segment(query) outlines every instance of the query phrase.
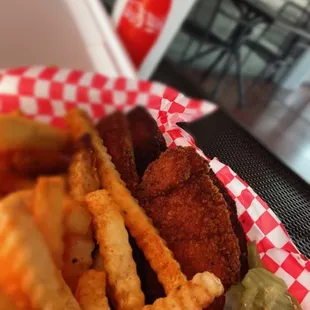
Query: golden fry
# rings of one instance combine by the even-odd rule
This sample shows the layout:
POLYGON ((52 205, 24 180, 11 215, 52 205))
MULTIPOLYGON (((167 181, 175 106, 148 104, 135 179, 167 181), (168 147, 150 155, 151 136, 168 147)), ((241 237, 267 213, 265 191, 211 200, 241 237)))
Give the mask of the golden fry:
POLYGON ((29 149, 46 150, 61 150, 65 148, 70 141, 70 136, 66 131, 55 128, 45 124, 27 119, 27 118, 10 114, 0 115, 0 149, 3 150, 29 149))
POLYGON ((0 289, 0 309, 7 310, 18 310, 16 305, 14 304, 12 300, 10 300, 6 294, 0 289))
POLYGON ((37 228, 22 199, 17 194, 12 194, 0 202, 0 238, 1 242, 0 253, 0 264, 1 268, 0 277, 0 285, 8 296, 22 309, 49 309, 53 310, 64 309, 76 310, 81 309, 69 290, 63 292, 63 285, 60 280, 58 271, 42 235, 37 228), (70 309, 66 306, 70 304, 70 309))
POLYGON ((15 195, 21 199, 23 205, 25 205, 30 213, 32 213, 33 209, 33 204, 34 190, 30 189, 26 189, 28 190, 22 190, 14 192, 14 196, 15 195))
POLYGON ((68 181, 71 195, 75 200, 79 201, 83 201, 85 195, 88 193, 99 189, 99 181, 97 171, 96 160, 94 152, 92 147, 90 138, 89 136, 85 136, 80 143, 82 147, 73 157, 72 161, 69 168, 68 181))
POLYGON ((87 133, 91 135, 93 146, 96 154, 98 171, 100 182, 102 187, 108 190, 119 209, 131 234, 135 239, 139 248, 143 251, 146 258, 157 275, 160 283, 162 284, 167 294, 175 288, 184 283, 186 279, 182 273, 179 264, 173 257, 172 253, 166 246, 164 241, 160 236, 143 210, 132 196, 121 179, 112 162, 102 141, 85 112, 76 109, 70 111, 66 118, 69 127, 75 139, 87 133))
POLYGON ((108 310, 110 309, 107 297, 106 296, 106 275, 104 271, 89 270, 82 275, 79 280, 76 292, 76 297, 78 301, 81 306, 82 310, 108 310))
POLYGON ((67 237, 66 238, 67 245, 65 251, 65 265, 63 271, 63 276, 74 293, 79 278, 92 264, 92 252, 94 248, 93 235, 90 216, 87 210, 83 205, 83 199, 86 194, 99 188, 99 182, 97 174, 96 161, 89 137, 84 137, 80 142, 81 146, 80 150, 75 154, 69 168, 68 178, 69 190, 71 197, 75 200, 71 201, 71 211, 66 220, 67 237))
POLYGON ((92 263, 92 256, 91 254, 94 248, 94 243, 91 237, 87 236, 73 235, 65 238, 65 243, 64 264, 62 270, 62 274, 66 282, 72 291, 75 292, 78 280, 83 273, 88 270, 92 263))
POLYGON ((42 177, 39 178, 36 186, 34 195, 33 214, 35 221, 43 235, 50 249, 53 258, 58 268, 61 268, 63 261, 64 244, 63 241, 64 232, 63 217, 64 184, 63 177, 42 177))
POLYGON ((26 118, 26 117, 23 111, 19 109, 17 109, 13 111, 9 114, 12 116, 18 117, 22 117, 26 118))
POLYGON ((212 303, 215 297, 220 296, 224 291, 223 287, 220 280, 215 276, 208 272, 203 272, 195 275, 192 281, 185 282, 184 284, 170 292, 167 297, 158 299, 155 301, 153 305, 148 305, 143 307, 143 310, 168 310, 172 309, 179 310, 199 310, 206 307, 212 303))
POLYGON ((65 225, 65 235, 87 235, 89 231, 91 222, 91 218, 87 210, 83 207, 81 203, 74 200, 69 196, 66 196, 64 200, 64 204, 65 222, 64 227, 65 225))
POLYGON ((100 253, 99 249, 96 249, 93 254, 93 262, 92 269, 99 271, 103 271, 105 270, 104 268, 104 264, 103 259, 100 253))
POLYGON ((124 221, 108 192, 104 190, 99 190, 85 196, 85 200, 88 210, 92 216, 95 232, 96 240, 98 241, 100 253, 103 259, 104 267, 108 277, 109 290, 111 293, 111 298, 113 303, 117 309, 139 309, 143 307, 144 303, 144 296, 141 287, 141 283, 137 274, 136 265, 132 256, 132 250, 129 243, 129 238, 124 223, 124 221))

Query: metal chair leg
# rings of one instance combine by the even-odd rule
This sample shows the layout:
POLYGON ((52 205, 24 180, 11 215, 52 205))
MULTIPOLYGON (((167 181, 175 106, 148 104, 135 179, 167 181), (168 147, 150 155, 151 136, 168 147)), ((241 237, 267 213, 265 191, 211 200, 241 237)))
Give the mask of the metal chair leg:
POLYGON ((179 64, 183 65, 187 65, 198 59, 199 59, 205 56, 210 53, 214 52, 218 47, 216 46, 212 46, 203 51, 199 52, 187 59, 186 59, 179 64))
POLYGON ((182 62, 186 55, 191 44, 192 40, 193 41, 189 36, 188 41, 185 48, 182 53, 180 57, 180 62, 182 62))
POLYGON ((214 99, 215 99, 218 92, 224 80, 225 74, 226 76, 231 66, 231 61, 233 57, 233 56, 232 52, 228 52, 231 54, 229 54, 222 70, 219 77, 217 86, 214 89, 211 95, 211 98, 214 99))
POLYGON ((236 71, 238 87, 239 98, 238 105, 241 107, 243 107, 245 103, 244 100, 244 88, 242 72, 242 67, 241 63, 240 50, 238 50, 235 55, 236 63, 236 71))
POLYGON ((225 55, 226 51, 225 50, 221 50, 218 55, 214 61, 209 66, 205 71, 203 71, 200 81, 202 83, 208 77, 225 55))

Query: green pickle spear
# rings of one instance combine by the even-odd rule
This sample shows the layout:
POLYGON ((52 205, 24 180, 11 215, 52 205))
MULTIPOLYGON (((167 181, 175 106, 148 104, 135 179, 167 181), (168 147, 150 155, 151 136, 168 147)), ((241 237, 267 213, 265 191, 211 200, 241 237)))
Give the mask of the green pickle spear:
POLYGON ((264 268, 257 251, 255 242, 248 243, 248 255, 249 267, 250 269, 242 281, 242 282, 231 287, 227 294, 227 301, 229 299, 230 309, 235 310, 274 310, 278 309, 285 310, 289 310, 294 309, 299 310, 301 308, 296 299, 287 292, 287 286, 283 279, 276 276, 264 268))

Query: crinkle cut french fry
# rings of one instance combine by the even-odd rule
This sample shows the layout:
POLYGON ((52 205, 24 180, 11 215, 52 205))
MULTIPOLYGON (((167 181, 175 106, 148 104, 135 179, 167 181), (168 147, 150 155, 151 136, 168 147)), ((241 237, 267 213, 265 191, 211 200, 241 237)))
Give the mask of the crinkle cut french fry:
POLYGON ((167 297, 158 299, 151 305, 144 306, 142 310, 168 310, 172 309, 177 310, 199 310, 206 307, 212 303, 215 297, 220 296, 224 291, 223 287, 220 280, 214 275, 208 272, 200 273, 195 275, 192 281, 188 281, 179 287, 170 292, 167 297))
POLYGON ((11 194, 1 201, 0 206, 0 238, 1 242, 0 253, 0 286, 9 297, 18 305, 27 305, 24 309, 41 309, 60 310, 58 309, 76 310, 80 309, 79 305, 72 295, 69 289, 63 290, 64 285, 60 280, 58 271, 44 238, 36 226, 32 217, 24 204, 22 199, 16 194, 11 194), (15 300, 17 295, 20 300, 15 300))
POLYGON ((82 147, 74 156, 69 168, 68 179, 70 193, 72 198, 67 198, 65 202, 66 208, 71 210, 67 217, 65 222, 66 228, 66 245, 64 258, 65 262, 63 270, 63 276, 73 292, 75 292, 78 279, 92 264, 92 252, 94 248, 90 215, 87 210, 83 205, 83 199, 86 193, 99 189, 99 182, 96 169, 95 158, 92 148, 82 147))
POLYGON ((76 297, 78 301, 81 306, 82 310, 108 310, 110 309, 107 297, 106 296, 106 275, 104 271, 89 270, 82 275, 79 280, 76 292, 76 297))
POLYGON ((81 140, 82 147, 73 157, 72 161, 69 167, 68 181, 71 195, 75 200, 79 201, 83 201, 85 194, 99 189, 99 185, 100 187, 97 171, 96 160, 94 152, 91 143, 91 138, 86 136, 81 140), (82 144, 84 140, 84 145, 82 144))
POLYGON ((64 223, 65 229, 65 235, 87 235, 89 231, 91 222, 91 218, 86 208, 79 202, 73 199, 67 195, 64 200, 64 215, 65 219, 64 223))
POLYGON ((38 122, 23 117, 10 114, 0 115, 0 148, 2 151, 11 150, 22 149, 55 150, 61 150, 65 148, 70 141, 70 135, 66 131, 38 122))
POLYGON ((164 287, 166 294, 186 281, 185 277, 181 271, 180 266, 171 253, 145 213, 136 200, 132 196, 121 179, 112 162, 102 141, 85 112, 76 109, 71 111, 66 115, 66 120, 71 132, 76 140, 85 133, 91 134, 92 144, 96 153, 98 171, 100 182, 102 187, 108 190, 123 216, 127 227, 153 269, 156 273, 160 282, 164 287))
POLYGON ((8 296, 0 289, 0 309, 7 310, 18 310, 16 305, 14 304, 12 300, 10 300, 8 296))
POLYGON ((58 268, 61 268, 63 261, 64 245, 63 240, 64 232, 63 203, 65 191, 64 179, 60 177, 40 177, 37 182, 34 193, 33 214, 36 223, 44 237, 51 252, 53 258, 58 268))
POLYGON ((92 252, 94 248, 94 243, 91 234, 91 236, 72 235, 71 237, 70 235, 65 238, 65 243, 64 262, 62 270, 62 274, 66 282, 70 288, 72 292, 75 292, 79 277, 86 271, 87 271, 92 264, 92 252))
POLYGON ((98 271, 102 271, 106 270, 104 268, 104 264, 103 259, 100 253, 99 249, 96 249, 93 254, 93 263, 91 267, 93 267, 91 268, 98 271))
POLYGON ((26 190, 22 190, 14 192, 14 196, 15 195, 21 199, 23 205, 25 205, 30 213, 34 212, 33 211, 33 204, 34 190, 30 189, 24 189, 26 190))
POLYGON ((121 310, 138 309, 142 308, 144 304, 144 296, 141 287, 141 283, 137 273, 136 265, 132 256, 132 250, 129 243, 129 238, 125 226, 124 221, 108 192, 104 190, 99 190, 86 195, 85 200, 87 207, 91 215, 94 226, 96 239, 99 244, 99 250, 103 260, 105 271, 107 272, 109 289, 112 301, 116 308, 121 310))

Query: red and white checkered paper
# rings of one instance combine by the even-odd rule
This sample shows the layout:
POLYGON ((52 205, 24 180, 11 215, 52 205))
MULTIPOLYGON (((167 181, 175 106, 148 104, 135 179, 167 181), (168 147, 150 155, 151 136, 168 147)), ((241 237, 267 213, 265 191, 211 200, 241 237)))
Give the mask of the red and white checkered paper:
MULTIPOLYGON (((125 111, 138 104, 146 107, 157 121, 169 147, 179 145, 186 146, 190 145, 195 147, 199 153, 204 154, 195 146, 193 137, 177 126, 177 122, 193 120, 198 117, 216 111, 216 105, 199 100, 194 100, 186 97, 175 90, 158 83, 143 81, 130 80, 125 78, 110 78, 99 74, 72 70, 60 69, 53 67, 30 67, 6 70, 0 71, 0 113, 7 113, 19 108, 32 118, 58 126, 63 126, 63 116, 69 108, 77 107, 86 110, 95 121, 107 114, 117 109, 125 111)), ((239 219, 246 233, 249 240, 255 240, 264 264, 269 270, 285 280, 291 293, 300 301, 303 309, 310 309, 310 263, 298 252, 283 225, 264 201, 242 180, 228 167, 215 158, 209 162, 218 178, 222 181, 237 204, 239 219)))

